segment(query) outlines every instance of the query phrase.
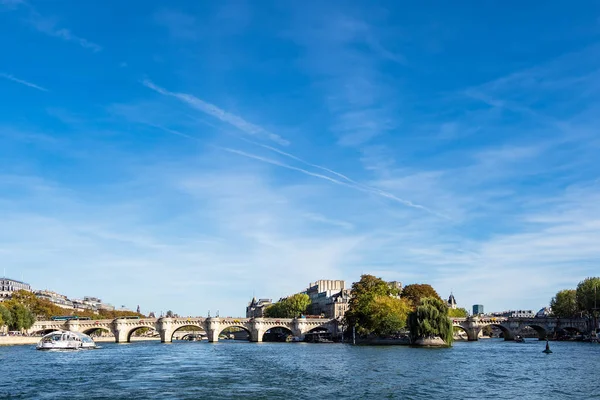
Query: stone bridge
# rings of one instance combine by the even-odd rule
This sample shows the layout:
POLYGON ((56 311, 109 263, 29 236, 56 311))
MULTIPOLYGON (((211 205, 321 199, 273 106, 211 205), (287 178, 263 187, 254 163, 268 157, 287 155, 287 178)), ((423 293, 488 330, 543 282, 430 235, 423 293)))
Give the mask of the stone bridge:
POLYGON ((570 319, 542 317, 538 318, 491 317, 470 317, 466 318, 452 318, 453 326, 460 328, 466 332, 469 341, 477 341, 481 330, 486 326, 498 327, 503 333, 504 340, 514 340, 515 336, 525 327, 530 327, 537 332, 540 340, 544 340, 549 336, 560 330, 571 331, 575 331, 581 333, 588 331, 589 329, 587 320, 578 318, 570 319))
POLYGON ((152 329, 159 334, 162 342, 172 342, 174 333, 179 330, 191 327, 199 328, 206 334, 209 342, 217 342, 220 334, 224 329, 234 327, 244 329, 249 335, 250 342, 262 342, 263 336, 269 329, 282 328, 290 331, 292 335, 303 338, 305 334, 314 331, 326 331, 334 335, 338 335, 338 321, 334 319, 316 318, 299 318, 295 319, 273 318, 242 318, 196 317, 164 318, 143 318, 139 319, 119 318, 112 320, 79 320, 57 321, 36 321, 27 333, 45 333, 57 330, 69 330, 88 334, 100 330, 107 331, 113 334, 117 343, 129 342, 134 332, 144 328, 152 329))

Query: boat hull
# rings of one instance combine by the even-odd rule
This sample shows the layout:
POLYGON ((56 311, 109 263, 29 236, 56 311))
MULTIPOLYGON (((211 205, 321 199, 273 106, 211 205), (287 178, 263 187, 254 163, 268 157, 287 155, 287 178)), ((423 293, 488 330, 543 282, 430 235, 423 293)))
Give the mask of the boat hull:
POLYGON ((36 347, 37 350, 76 350, 93 349, 97 348, 95 344, 92 345, 79 343, 75 342, 76 343, 46 343, 38 344, 36 347))
POLYGON ((96 348, 96 344, 89 336, 79 332, 63 331, 55 331, 44 336, 36 346, 36 350, 79 350, 92 349, 96 348))

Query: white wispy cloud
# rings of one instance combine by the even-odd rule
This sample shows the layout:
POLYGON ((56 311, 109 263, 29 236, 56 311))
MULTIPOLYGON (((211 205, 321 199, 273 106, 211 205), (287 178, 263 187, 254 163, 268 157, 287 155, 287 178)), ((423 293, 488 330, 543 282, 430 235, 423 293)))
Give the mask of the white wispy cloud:
POLYGON ((0 77, 20 84, 23 85, 33 88, 38 90, 47 92, 49 90, 45 88, 30 82, 20 79, 17 78, 12 75, 4 73, 0 73, 0 77))
POLYGON ((347 181, 351 183, 357 184, 359 183, 355 181, 343 174, 323 166, 311 163, 303 159, 292 154, 270 146, 260 143, 249 140, 245 138, 239 137, 243 140, 254 145, 259 146, 266 149, 284 156, 294 160, 311 167, 319 169, 332 174, 347 181))
POLYGON ((21 0, 1 0, 0 4, 8 7, 9 9, 16 10, 20 8, 25 9, 29 16, 26 20, 29 25, 30 25, 38 31, 49 36, 56 37, 66 41, 75 43, 84 48, 97 52, 102 50, 101 46, 86 39, 76 35, 68 29, 58 27, 57 21, 53 18, 41 15, 33 5, 21 0))
POLYGON ((97 52, 102 50, 101 46, 86 39, 72 33, 69 29, 57 27, 55 22, 50 19, 42 17, 36 13, 35 17, 31 19, 31 25, 38 31, 47 35, 59 38, 65 41, 75 43, 84 48, 97 52))
POLYGON ((271 140, 281 145, 287 145, 290 143, 278 135, 270 132, 261 127, 251 123, 236 115, 229 113, 210 103, 204 101, 192 95, 183 93, 171 92, 163 88, 156 85, 152 82, 145 79, 142 83, 147 87, 163 95, 173 97, 204 113, 212 116, 237 128, 247 134, 271 140))
POLYGON ((353 186, 345 182, 329 177, 325 175, 316 173, 300 168, 289 165, 275 160, 260 156, 249 153, 239 150, 228 148, 223 147, 222 149, 231 153, 237 154, 245 157, 250 158, 267 163, 285 168, 299 172, 311 176, 321 179, 340 185, 349 187, 353 187, 353 186))
POLYGON ((223 150, 246 157, 295 171, 334 183, 338 185, 345 186, 365 193, 374 194, 384 197, 406 206, 424 211, 442 218, 448 218, 422 205, 417 204, 405 199, 399 198, 393 194, 380 189, 360 184, 350 180, 347 182, 341 181, 322 174, 316 173, 300 168, 296 167, 271 159, 231 148, 223 148, 223 150))
MULTIPOLYGON (((272 187, 259 175, 247 169, 244 173, 224 168, 200 171, 186 160, 175 168, 162 164, 134 171, 135 182, 126 185, 122 190, 149 193, 157 189, 169 195, 154 205, 144 199, 145 195, 137 199, 128 198, 114 186, 106 187, 101 200, 84 189, 67 188, 58 183, 25 176, 0 178, 0 188, 5 189, 17 185, 19 191, 27 193, 26 202, 0 195, 0 205, 7 213, 0 231, 0 250, 6 253, 6 262, 12 262, 18 259, 31 266, 25 269, 25 279, 38 288, 51 288, 75 297, 93 290, 107 300, 134 307, 139 303, 144 310, 161 311, 156 307, 169 307, 181 313, 206 313, 206 309, 218 309, 229 315, 243 315, 245 304, 254 290, 266 296, 278 297, 301 289, 316 276, 339 276, 340 261, 363 236, 330 231, 326 234, 320 230, 322 223, 305 215, 321 215, 285 194, 280 187, 272 187), (183 285, 200 285, 194 278, 201 271, 202 281, 215 283, 194 297, 207 308, 200 309, 188 302, 180 302, 177 296, 167 296, 168 291, 183 285), (55 265, 54 270, 67 274, 80 269, 83 262, 90 272, 84 279, 74 275, 68 285, 49 276, 42 278, 45 265, 55 265), (125 291, 122 282, 140 273, 139 281, 145 288, 154 288, 145 294, 125 291), (178 265, 169 271, 169 283, 157 282, 156 277, 164 274, 165 265, 178 265), (182 202, 178 212, 164 208, 171 201, 182 202), (226 297, 217 295, 223 286, 236 292, 226 297), (155 221, 156 212, 170 217, 155 221), (54 209, 49 216, 44 210, 48 205, 54 209), (28 230, 39 224, 40 228, 29 234, 28 230), (27 251, 28 246, 36 246, 36 252, 27 251), (118 279, 114 279, 118 270, 124 270, 118 279), (234 245, 239 251, 228 251, 234 245), (267 273, 270 280, 262 279, 267 273)), ((15 265, 8 273, 14 274, 24 270, 15 265)), ((307 185, 303 190, 314 195, 307 185)))

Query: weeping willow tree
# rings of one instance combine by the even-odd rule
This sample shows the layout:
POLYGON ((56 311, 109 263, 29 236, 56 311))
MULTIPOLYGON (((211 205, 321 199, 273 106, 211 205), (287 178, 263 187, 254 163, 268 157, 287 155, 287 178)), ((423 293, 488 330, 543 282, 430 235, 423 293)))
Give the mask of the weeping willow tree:
POLYGON ((408 319, 411 341, 414 342, 419 339, 440 337, 447 345, 452 345, 453 335, 453 329, 452 324, 448 316, 448 307, 443 301, 437 298, 429 297, 421 299, 420 303, 413 312, 410 313, 408 319))

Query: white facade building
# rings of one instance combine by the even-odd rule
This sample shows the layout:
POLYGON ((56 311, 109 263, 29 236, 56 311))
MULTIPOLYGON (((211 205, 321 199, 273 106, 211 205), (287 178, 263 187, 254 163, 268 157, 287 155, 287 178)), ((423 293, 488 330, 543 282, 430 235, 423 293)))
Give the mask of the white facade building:
POLYGON ((0 302, 11 298, 13 293, 20 290, 31 291, 31 287, 29 284, 19 281, 3 277, 4 278, 0 278, 0 302))

